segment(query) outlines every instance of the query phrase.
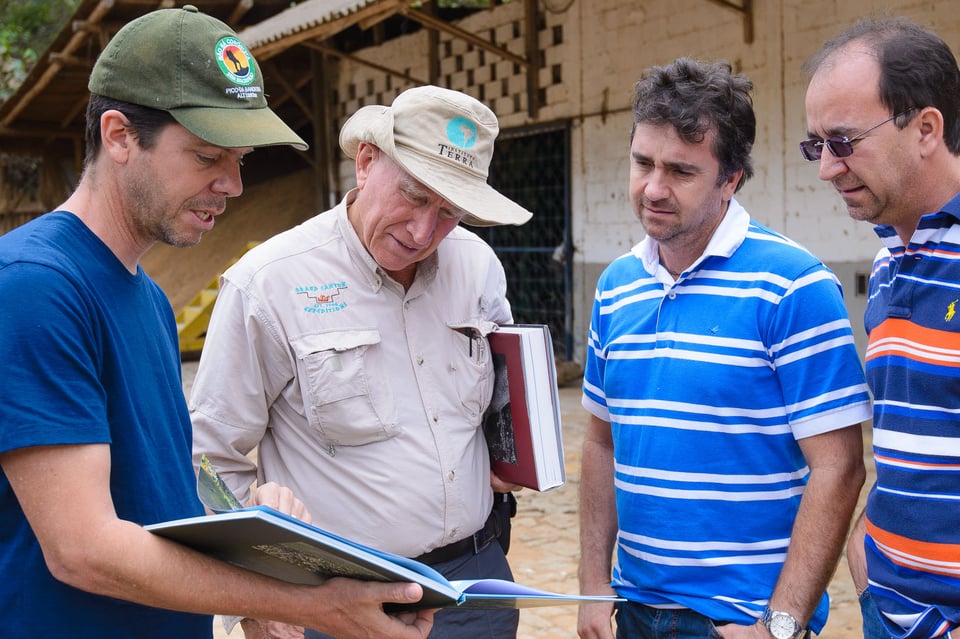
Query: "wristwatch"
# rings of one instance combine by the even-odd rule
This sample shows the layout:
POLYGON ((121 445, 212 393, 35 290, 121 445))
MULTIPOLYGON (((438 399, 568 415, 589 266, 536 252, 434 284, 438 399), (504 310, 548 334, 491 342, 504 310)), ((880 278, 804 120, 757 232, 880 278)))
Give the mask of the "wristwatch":
POLYGON ((760 620, 775 639, 796 639, 804 634, 805 630, 792 615, 786 612, 771 610, 768 606, 763 613, 760 620))

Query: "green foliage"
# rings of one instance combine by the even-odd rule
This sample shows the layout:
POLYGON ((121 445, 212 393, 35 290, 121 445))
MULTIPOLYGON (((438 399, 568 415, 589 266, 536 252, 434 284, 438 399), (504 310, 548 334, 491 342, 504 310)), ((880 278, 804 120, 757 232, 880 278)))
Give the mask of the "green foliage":
POLYGON ((17 90, 37 61, 50 45, 79 5, 81 0, 0 0, 0 102, 5 101, 17 90))

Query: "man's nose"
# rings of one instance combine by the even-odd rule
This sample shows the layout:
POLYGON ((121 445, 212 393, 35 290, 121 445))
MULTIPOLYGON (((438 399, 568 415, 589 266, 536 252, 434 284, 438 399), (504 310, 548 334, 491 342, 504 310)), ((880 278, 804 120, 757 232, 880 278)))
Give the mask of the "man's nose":
POLYGON ((428 205, 418 209, 416 215, 412 218, 408 224, 408 229, 415 242, 422 247, 428 246, 432 241, 439 219, 439 205, 428 205))

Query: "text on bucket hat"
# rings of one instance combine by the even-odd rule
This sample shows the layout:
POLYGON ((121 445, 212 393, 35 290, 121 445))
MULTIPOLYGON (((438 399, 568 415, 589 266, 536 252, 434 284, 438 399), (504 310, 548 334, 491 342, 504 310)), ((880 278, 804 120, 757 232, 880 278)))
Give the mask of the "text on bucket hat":
POLYGON ((489 168, 499 127, 495 114, 479 101, 463 93, 434 86, 423 86, 409 89, 399 94, 389 107, 379 105, 362 107, 347 120, 340 131, 340 146, 349 157, 356 158, 360 142, 365 142, 377 146, 412 177, 457 207, 467 212, 462 222, 473 226, 520 225, 528 221, 532 213, 501 194, 487 183, 489 168))
POLYGON ((227 148, 291 145, 305 151, 308 145, 267 106, 261 71, 254 58, 232 29, 220 20, 202 13, 191 4, 178 9, 162 9, 145 14, 122 27, 107 45, 97 60, 88 83, 89 92, 113 99, 165 111, 190 132, 210 144, 227 148))

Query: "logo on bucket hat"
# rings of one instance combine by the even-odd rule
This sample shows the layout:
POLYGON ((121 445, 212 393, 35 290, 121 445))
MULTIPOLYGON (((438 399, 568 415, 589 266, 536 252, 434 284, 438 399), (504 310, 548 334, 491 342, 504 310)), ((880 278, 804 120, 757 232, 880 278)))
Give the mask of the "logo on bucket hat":
POLYGON ((380 149, 408 174, 458 208, 466 211, 463 222, 472 226, 521 225, 528 221, 532 213, 498 192, 486 182, 499 126, 496 115, 482 103, 465 93, 428 85, 409 89, 399 94, 389 107, 377 105, 363 107, 354 113, 343 126, 340 133, 340 146, 349 157, 356 158, 360 142, 372 144, 380 149))
POLYGON ((186 5, 181 8, 155 10, 133 20, 120 29, 106 46, 96 61, 88 83, 89 92, 112 99, 168 112, 184 128, 208 143, 226 148, 290 145, 301 150, 307 150, 307 144, 269 108, 264 94, 262 75, 254 57, 232 29, 220 20, 200 12, 195 6, 186 5))
POLYGON ((453 144, 463 149, 468 149, 475 145, 477 136, 477 128, 471 121, 461 117, 457 117, 450 120, 447 125, 447 136, 449 141, 453 144))

